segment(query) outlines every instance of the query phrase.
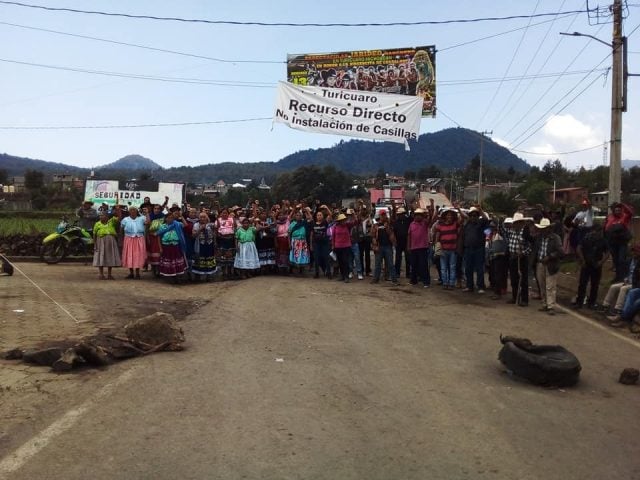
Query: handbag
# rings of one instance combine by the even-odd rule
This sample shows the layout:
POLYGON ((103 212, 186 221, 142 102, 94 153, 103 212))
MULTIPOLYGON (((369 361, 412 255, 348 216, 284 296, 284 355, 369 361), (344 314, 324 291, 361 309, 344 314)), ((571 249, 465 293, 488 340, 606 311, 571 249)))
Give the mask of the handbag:
POLYGON ((438 257, 441 256, 442 250, 442 246, 440 242, 436 242, 436 243, 434 247, 434 256, 438 257))
POLYGON ((329 254, 329 256, 333 261, 337 261, 337 257, 336 253, 332 250, 329 254))

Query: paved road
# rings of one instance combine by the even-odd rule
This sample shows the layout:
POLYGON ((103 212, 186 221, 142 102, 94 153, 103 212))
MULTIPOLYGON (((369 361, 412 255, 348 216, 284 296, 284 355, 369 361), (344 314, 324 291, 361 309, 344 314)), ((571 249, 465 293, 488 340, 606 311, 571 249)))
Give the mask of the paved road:
POLYGON ((615 382, 622 367, 640 366, 639 344, 593 326, 572 315, 546 316, 533 309, 493 304, 487 297, 430 289, 321 281, 291 278, 258 278, 236 284, 183 322, 190 347, 185 352, 160 354, 120 364, 78 386, 77 396, 59 400, 59 408, 30 432, 20 432, 20 440, 0 451, 0 478, 23 479, 329 479, 640 479, 640 459, 637 446, 640 421, 640 387, 625 387, 615 382), (499 333, 527 336, 540 343, 561 343, 573 351, 583 361, 583 376, 578 388, 551 391, 515 381, 503 372, 497 358, 499 333))

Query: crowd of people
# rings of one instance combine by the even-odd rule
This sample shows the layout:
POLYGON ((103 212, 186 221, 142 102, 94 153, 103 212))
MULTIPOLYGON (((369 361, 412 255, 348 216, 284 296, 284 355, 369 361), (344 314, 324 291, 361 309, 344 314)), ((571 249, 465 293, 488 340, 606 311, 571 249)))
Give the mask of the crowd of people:
POLYGON ((588 201, 583 201, 579 211, 555 212, 536 211, 529 217, 520 211, 507 218, 492 217, 477 205, 470 208, 437 208, 433 203, 424 208, 395 204, 379 209, 360 200, 350 208, 285 201, 267 208, 254 201, 243 207, 174 205, 152 203, 146 198, 140 207, 103 206, 96 210, 89 201, 77 211, 82 226, 92 231, 95 239, 94 266, 98 267, 100 279, 114 279, 113 267, 129 268, 128 279, 140 279, 142 271, 150 270, 156 276, 182 281, 243 279, 264 274, 309 275, 348 282, 369 277, 371 282, 389 281, 396 286, 403 273, 411 285, 432 286, 432 267, 443 289, 482 294, 490 290, 491 298, 527 308, 531 296, 541 301, 540 310, 550 315, 556 315, 557 280, 561 259, 574 255, 580 267, 577 293, 572 306, 577 309, 584 307, 604 312, 614 327, 628 326, 640 332, 640 325, 633 322, 640 309, 640 244, 630 247, 632 208, 623 204, 614 204, 604 222, 597 220, 588 201), (615 271, 614 282, 601 305, 598 298, 603 266, 610 257, 615 271))

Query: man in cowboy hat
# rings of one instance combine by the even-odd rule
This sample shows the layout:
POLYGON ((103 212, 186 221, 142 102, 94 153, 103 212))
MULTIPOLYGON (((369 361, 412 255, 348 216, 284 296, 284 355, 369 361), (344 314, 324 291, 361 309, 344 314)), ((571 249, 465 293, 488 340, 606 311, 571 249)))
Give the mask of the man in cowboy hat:
POLYGON ((405 275, 408 279, 410 276, 410 264, 409 253, 407 249, 407 243, 409 227, 412 220, 406 213, 406 209, 402 206, 395 208, 395 202, 392 211, 392 224, 397 243, 395 250, 395 267, 396 277, 399 277, 401 269, 403 253, 404 253, 405 275))
POLYGON ((474 292, 474 274, 475 272, 477 289, 478 293, 484 293, 485 285, 484 273, 485 253, 485 236, 484 231, 488 224, 488 220, 479 207, 471 207, 467 215, 467 219, 462 229, 463 256, 465 269, 466 287, 463 291, 470 292, 474 292))
POLYGON ((428 263, 429 251, 429 222, 425 218, 426 211, 418 207, 414 212, 414 218, 409 227, 408 233, 407 246, 411 259, 411 279, 410 284, 417 285, 418 279, 422 280, 424 289, 429 287, 431 282, 428 263))
POLYGON ((528 285, 529 257, 533 240, 529 228, 529 223, 532 219, 526 217, 520 212, 516 212, 512 218, 511 228, 506 231, 508 244, 509 258, 509 273, 511 281, 512 293, 512 298, 506 303, 517 304, 523 307, 528 306, 528 285))
POLYGON ((577 297, 574 305, 576 309, 581 308, 584 303, 586 292, 587 284, 590 283, 590 291, 587 301, 588 308, 595 308, 597 303, 597 298, 599 286, 602 274, 602 267, 609 256, 609 250, 603 234, 603 226, 598 222, 594 222, 593 226, 580 242, 577 249, 577 255, 580 266, 580 273, 577 297))
POLYGON ((385 210, 379 212, 379 221, 373 225, 371 234, 372 240, 372 249, 375 253, 375 262, 374 277, 371 283, 378 283, 382 272, 382 262, 384 258, 386 268, 391 277, 392 283, 397 286, 398 283, 393 262, 392 254, 393 248, 396 244, 396 238, 385 210))
POLYGON ((83 202, 82 206, 76 211, 76 215, 79 219, 78 222, 78 226, 90 232, 92 231, 95 224, 98 220, 99 216, 97 210, 96 210, 92 201, 87 200, 83 202))
POLYGON ((551 221, 547 218, 542 218, 539 224, 534 224, 539 233, 535 238, 533 250, 533 266, 537 280, 540 286, 540 291, 543 304, 540 310, 546 312, 550 315, 555 315, 555 311, 557 287, 557 276, 560 266, 560 260, 563 254, 562 241, 560 237, 553 231, 551 221))

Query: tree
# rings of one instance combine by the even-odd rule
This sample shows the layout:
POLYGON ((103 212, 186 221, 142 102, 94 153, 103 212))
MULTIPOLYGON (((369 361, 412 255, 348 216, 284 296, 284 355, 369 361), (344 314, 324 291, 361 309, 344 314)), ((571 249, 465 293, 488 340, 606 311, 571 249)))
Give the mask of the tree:
POLYGON ((25 188, 30 191, 36 191, 41 189, 44 185, 44 176, 43 172, 35 170, 27 169, 25 172, 25 188))
POLYGON ((486 210, 496 213, 510 215, 517 209, 518 205, 514 198, 509 193, 497 191, 491 193, 484 201, 484 206, 486 210))
POLYGON ((8 171, 5 169, 0 169, 0 184, 5 185, 8 183, 8 171))

